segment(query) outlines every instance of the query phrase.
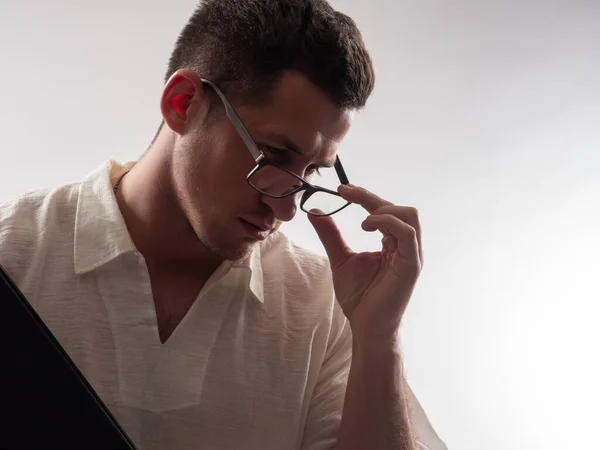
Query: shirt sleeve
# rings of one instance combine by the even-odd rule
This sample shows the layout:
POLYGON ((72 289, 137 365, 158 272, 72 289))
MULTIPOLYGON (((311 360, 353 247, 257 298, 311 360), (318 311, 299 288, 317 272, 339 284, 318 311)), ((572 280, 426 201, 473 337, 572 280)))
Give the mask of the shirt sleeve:
POLYGON ((44 238, 51 231, 51 227, 46 226, 45 219, 51 206, 51 202, 45 202, 45 191, 38 191, 25 194, 7 203, 0 203, 0 264, 7 274, 24 294, 31 305, 36 307, 37 287, 39 274, 43 273, 45 258, 48 248, 44 238))
POLYGON ((27 266, 29 262, 33 239, 32 238, 35 234, 35 226, 26 210, 20 202, 15 200, 14 202, 0 204, 0 264, 17 285, 21 284, 22 280, 25 275, 27 266))
POLYGON ((351 363, 352 337, 350 326, 340 309, 336 306, 336 312, 334 316, 334 322, 336 326, 332 327, 333 337, 326 352, 311 400, 305 426, 301 450, 327 450, 335 448, 337 434, 341 420, 347 381, 351 363))
MULTIPOLYGON (((301 450, 330 450, 334 449, 342 416, 345 393, 351 363, 352 341, 352 333, 348 322, 344 316, 341 330, 332 342, 326 354, 311 401, 306 422, 301 450)), ((417 438, 418 450, 447 450, 445 444, 440 440, 428 419, 425 412, 407 383, 406 398, 411 416, 411 421, 417 438)), ((343 314, 340 309, 338 313, 343 314)))

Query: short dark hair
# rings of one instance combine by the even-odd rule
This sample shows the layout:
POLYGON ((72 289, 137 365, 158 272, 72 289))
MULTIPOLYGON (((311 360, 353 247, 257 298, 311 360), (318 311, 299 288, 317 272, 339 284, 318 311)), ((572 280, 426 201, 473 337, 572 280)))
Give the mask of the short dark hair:
MULTIPOLYGON (((202 0, 179 35, 169 61, 164 83, 179 69, 187 68, 212 81, 219 86, 233 103, 261 103, 268 102, 277 82, 285 69, 299 72, 328 95, 334 104, 341 109, 357 110, 364 106, 373 89, 375 76, 372 61, 365 47, 361 34, 353 20, 346 15, 335 10, 324 0, 202 0)), ((215 97, 214 106, 221 105, 215 97)))

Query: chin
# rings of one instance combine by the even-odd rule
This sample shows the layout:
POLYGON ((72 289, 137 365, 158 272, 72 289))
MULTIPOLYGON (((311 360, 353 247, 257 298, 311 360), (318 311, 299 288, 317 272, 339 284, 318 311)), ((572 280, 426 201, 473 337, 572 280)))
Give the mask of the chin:
POLYGON ((195 229, 195 234, 205 247, 222 260, 235 261, 241 261, 247 259, 251 254, 258 241, 253 240, 246 237, 234 226, 230 224, 228 220, 221 218, 214 218, 214 219, 203 223, 199 219, 192 228, 195 229))
POLYGON ((214 239, 201 239, 206 246, 214 253, 224 260, 233 261, 242 261, 249 257, 253 249, 257 244, 257 242, 246 240, 237 240, 237 243, 232 239, 227 239, 227 237, 223 235, 223 230, 218 230, 214 236, 214 239))
POLYGON ((219 249, 215 249, 217 254, 225 260, 234 261, 241 261, 247 259, 251 254, 254 247, 257 243, 249 243, 242 246, 235 248, 219 249))

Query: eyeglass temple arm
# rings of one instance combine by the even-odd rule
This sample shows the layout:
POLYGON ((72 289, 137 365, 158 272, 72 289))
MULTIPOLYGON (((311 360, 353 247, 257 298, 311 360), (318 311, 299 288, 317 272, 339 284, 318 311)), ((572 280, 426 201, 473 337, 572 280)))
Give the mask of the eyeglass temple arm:
MULTIPOLYGON (((265 156, 256 146, 249 133, 245 127, 231 104, 217 86, 209 80, 201 78, 202 82, 208 85, 217 93, 226 109, 226 113, 230 119, 235 128, 257 163, 265 156)), ((336 155, 336 160, 334 167, 339 178, 342 184, 349 184, 349 181, 338 155, 336 155)))
POLYGON ((201 78, 202 82, 210 86, 217 94, 220 98, 225 108, 227 115, 248 149, 257 163, 264 157, 264 154, 257 148, 248 131, 245 127, 231 104, 217 86, 209 80, 201 78))
POLYGON ((340 157, 336 155, 336 161, 334 165, 334 167, 339 178, 341 182, 341 184, 349 184, 349 181, 344 169, 339 158, 340 157))

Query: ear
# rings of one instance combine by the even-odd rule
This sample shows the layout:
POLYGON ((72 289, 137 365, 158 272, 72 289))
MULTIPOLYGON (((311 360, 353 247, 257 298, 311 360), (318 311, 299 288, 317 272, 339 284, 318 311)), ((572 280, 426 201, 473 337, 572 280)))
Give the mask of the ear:
POLYGON ((194 72, 188 69, 180 69, 173 74, 167 82, 163 90, 160 103, 161 111, 164 121, 172 130, 178 134, 185 134, 197 115, 206 113, 206 92, 203 84, 199 76, 194 72))

